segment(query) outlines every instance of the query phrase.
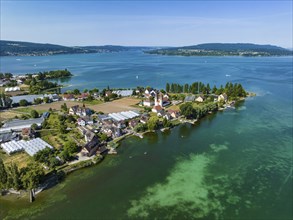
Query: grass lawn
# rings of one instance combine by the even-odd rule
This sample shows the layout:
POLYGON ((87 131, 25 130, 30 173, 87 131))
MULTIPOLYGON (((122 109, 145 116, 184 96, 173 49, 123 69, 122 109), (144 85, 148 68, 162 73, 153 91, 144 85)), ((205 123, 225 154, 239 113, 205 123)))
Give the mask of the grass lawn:
MULTIPOLYGON (((30 114, 33 109, 35 109, 33 106, 31 107, 25 107, 15 108, 11 111, 17 112, 30 114)), ((37 110, 38 113, 41 114, 45 112, 45 110, 37 110)))
POLYGON ((165 109, 167 110, 180 110, 179 107, 181 105, 172 105, 168 106, 169 107, 165 109))
POLYGON ((4 112, 0 112, 0 122, 15 118, 15 116, 19 117, 23 114, 20 113, 8 111, 2 111, 4 112))
POLYGON ((11 155, 6 154, 3 150, 0 150, 0 157, 1 157, 3 161, 6 166, 12 164, 10 163, 15 163, 18 167, 19 168, 26 167, 29 162, 33 162, 34 161, 32 157, 31 157, 26 153, 25 152, 21 152, 15 153, 11 155))

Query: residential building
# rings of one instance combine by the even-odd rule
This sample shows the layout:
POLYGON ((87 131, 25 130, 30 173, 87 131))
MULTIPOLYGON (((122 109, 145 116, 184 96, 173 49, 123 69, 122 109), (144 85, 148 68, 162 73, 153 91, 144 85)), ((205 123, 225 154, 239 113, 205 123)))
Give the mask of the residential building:
POLYGON ((221 93, 218 97, 218 101, 222 101, 227 102, 228 101, 228 97, 224 92, 222 95, 221 93))
POLYGON ((204 102, 205 98, 203 95, 198 95, 200 96, 196 97, 195 101, 198 102, 204 102))
POLYGON ((152 112, 157 113, 158 113, 164 109, 159 105, 156 105, 158 106, 154 106, 152 109, 152 112))
POLYGON ((74 95, 72 94, 64 94, 63 96, 63 100, 66 101, 74 101, 75 99, 74 95))
POLYGON ((81 118, 78 118, 77 121, 78 125, 81 126, 85 126, 86 124, 85 120, 81 118))
POLYGON ((172 118, 178 118, 180 116, 180 112, 177 110, 173 110, 172 109, 168 110, 168 111, 172 118))
POLYGON ((78 105, 74 106, 72 106, 69 110, 69 114, 74 115, 83 116, 87 116, 91 115, 91 111, 90 109, 85 107, 81 107, 78 105))

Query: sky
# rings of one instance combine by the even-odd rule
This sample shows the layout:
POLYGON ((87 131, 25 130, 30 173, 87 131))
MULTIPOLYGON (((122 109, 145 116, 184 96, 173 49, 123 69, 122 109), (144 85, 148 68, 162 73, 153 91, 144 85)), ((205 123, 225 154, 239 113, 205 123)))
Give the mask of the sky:
POLYGON ((53 0, 49 1, 41 0, 28 1, 0 0, 1 4, 1 27, 0 36, 1 40, 12 40, 45 43, 50 43, 71 46, 100 45, 151 46, 179 46, 194 45, 202 43, 250 43, 278 45, 287 48, 293 48, 292 0, 262 1, 245 0, 215 1, 141 1, 137 0, 127 1, 123 0, 117 1, 101 1, 69 0, 61 1, 53 0))

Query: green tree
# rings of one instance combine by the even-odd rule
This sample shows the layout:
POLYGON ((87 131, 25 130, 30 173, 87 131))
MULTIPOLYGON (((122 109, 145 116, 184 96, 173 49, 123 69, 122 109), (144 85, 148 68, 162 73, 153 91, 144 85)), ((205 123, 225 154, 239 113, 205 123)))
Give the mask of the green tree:
POLYGON ((110 99, 114 99, 118 97, 118 95, 114 93, 111 93, 109 97, 110 99))
POLYGON ((47 163, 50 168, 54 168, 59 165, 60 165, 60 161, 54 156, 53 156, 49 158, 47 163))
POLYGON ((147 125, 149 130, 154 130, 158 129, 159 125, 159 118, 157 116, 153 116, 148 120, 147 125))
POLYGON ((98 134, 100 141, 107 141, 108 140, 108 136, 104 133, 99 133, 99 136, 98 134))
POLYGON ((104 102, 109 102, 110 100, 110 98, 105 96, 104 98, 104 102))
POLYGON ((171 126, 170 120, 169 122, 165 117, 163 120, 163 127, 166 128, 171 126))
POLYGON ((66 120, 68 123, 72 123, 76 122, 76 120, 73 115, 68 115, 66 120))
POLYGON ((62 106, 61 104, 61 110, 65 112, 69 111, 68 110, 67 105, 65 102, 62 106))
POLYGON ((147 124, 140 123, 134 127, 134 131, 137 132, 143 132, 147 130, 148 128, 147 124))
POLYGON ((37 111, 33 109, 32 111, 31 109, 31 113, 30 113, 32 118, 38 118, 39 116, 38 112, 37 111))
POLYGON ((166 92, 169 93, 170 91, 170 84, 168 82, 166 85, 166 92))
POLYGON ((191 103, 185 103, 181 105, 180 108, 181 114, 185 116, 188 119, 195 119, 197 117, 197 113, 195 109, 193 107, 191 103))
POLYGON ((8 96, 3 93, 0 93, 0 109, 2 108, 6 108, 11 106, 12 102, 12 99, 8 96))
POLYGON ((59 132, 62 134, 66 134, 67 132, 66 128, 67 130, 67 128, 66 124, 62 123, 60 123, 59 126, 59 132))
POLYGON ((31 126, 31 129, 35 131, 38 129, 38 125, 35 123, 34 122, 31 126))
POLYGON ((22 98, 19 102, 19 105, 22 106, 27 106, 29 104, 27 100, 23 99, 22 98))
POLYGON ((60 152, 60 156, 63 160, 68 161, 71 159, 71 156, 68 149, 63 149, 61 153, 60 152))
POLYGON ((27 167, 21 169, 22 176, 21 177, 22 185, 23 185, 25 189, 29 189, 30 190, 36 188, 40 183, 44 175, 44 171, 40 165, 36 163, 29 163, 27 166, 27 167))
POLYGON ((212 93, 215 94, 216 94, 217 90, 217 86, 216 88, 215 84, 212 90, 212 93))
POLYGON ((3 161, 0 157, 0 189, 5 189, 7 182, 7 172, 4 165, 3 161))
POLYGON ((209 94, 211 90, 211 89, 209 84, 208 82, 206 88, 207 94, 209 94))
POLYGON ((73 92, 73 94, 78 95, 80 94, 80 90, 76 89, 74 89, 73 92))
POLYGON ((35 100, 34 98, 34 103, 36 104, 40 104, 44 101, 40 98, 36 98, 35 100))
POLYGON ((20 173, 16 164, 14 163, 13 163, 9 166, 8 167, 8 182, 9 188, 14 188, 12 189, 19 190, 21 188, 20 173))
POLYGON ((188 93, 189 91, 189 86, 190 85, 186 84, 184 86, 184 93, 188 93))
POLYGON ((79 148, 76 143, 72 141, 69 141, 64 144, 64 148, 62 149, 67 149, 70 155, 74 155, 73 154, 78 152, 79 150, 79 148))
POLYGON ((45 103, 49 103, 50 101, 49 97, 47 96, 43 98, 43 100, 45 103))

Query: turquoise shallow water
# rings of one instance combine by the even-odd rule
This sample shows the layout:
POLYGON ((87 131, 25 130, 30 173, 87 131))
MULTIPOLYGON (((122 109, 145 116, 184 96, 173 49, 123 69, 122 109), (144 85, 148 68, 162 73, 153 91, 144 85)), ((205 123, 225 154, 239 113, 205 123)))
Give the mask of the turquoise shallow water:
POLYGON ((56 66, 62 68, 68 67, 71 62, 75 67, 71 71, 79 74, 68 83, 85 88, 87 78, 90 82, 89 86, 104 86, 99 82, 104 81, 111 86, 122 84, 128 87, 137 86, 135 76, 141 71, 141 85, 152 85, 163 88, 166 81, 183 83, 198 80, 211 83, 241 82, 247 90, 257 93, 257 97, 249 98, 235 109, 211 115, 195 125, 182 125, 164 133, 159 132, 147 135, 143 140, 133 136, 122 142, 117 156, 109 156, 99 165, 72 173, 61 185, 41 193, 33 204, 29 204, 25 201, 10 202, 0 199, 0 218, 64 219, 292 219, 292 57, 251 58, 231 57, 164 57, 145 55, 139 52, 127 52, 118 54, 80 55, 72 55, 48 57, 24 57, 21 64, 12 57, 1 58, 1 70, 22 73, 37 67, 41 68, 41 61, 48 59, 44 68, 56 66), (112 80, 119 75, 121 81, 112 80), (126 72, 114 69, 118 66, 126 72), (85 78, 84 85, 80 78, 85 78), (101 66, 98 62, 105 63, 101 66))

